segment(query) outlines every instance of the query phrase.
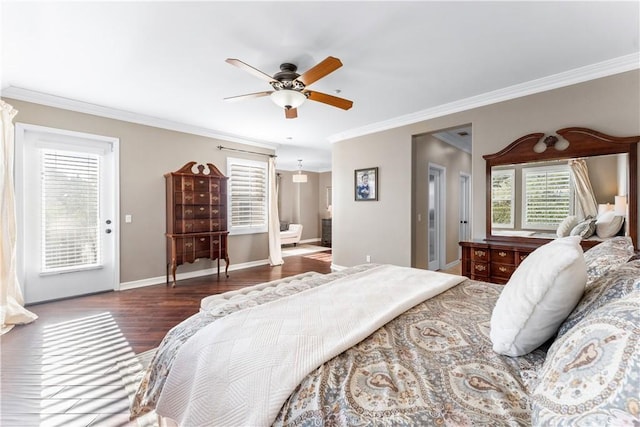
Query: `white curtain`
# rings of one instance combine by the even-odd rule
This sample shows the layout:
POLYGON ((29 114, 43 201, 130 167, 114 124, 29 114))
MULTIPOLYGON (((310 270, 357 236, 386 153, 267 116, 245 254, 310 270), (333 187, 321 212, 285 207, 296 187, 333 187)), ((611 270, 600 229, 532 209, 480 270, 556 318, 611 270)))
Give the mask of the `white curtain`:
POLYGON ((598 205, 594 195, 588 174, 588 170, 586 162, 584 159, 573 159, 568 162, 574 183, 575 191, 575 196, 577 204, 581 211, 583 217, 591 216, 595 218, 597 215, 598 209, 598 205))
POLYGON ((0 134, 2 149, 0 153, 0 247, 0 318, 2 322, 0 334, 8 332, 17 324, 31 323, 38 316, 25 309, 23 296, 17 279, 16 262, 16 217, 13 173, 14 153, 14 127, 12 121, 18 111, 0 99, 0 118, 1 134, 0 134))
POLYGON ((271 266, 281 265, 284 264, 282 257, 280 231, 280 225, 278 211, 278 191, 276 183, 276 173, 275 158, 271 157, 270 156, 268 164, 269 184, 269 225, 268 229, 269 241, 269 261, 271 266))

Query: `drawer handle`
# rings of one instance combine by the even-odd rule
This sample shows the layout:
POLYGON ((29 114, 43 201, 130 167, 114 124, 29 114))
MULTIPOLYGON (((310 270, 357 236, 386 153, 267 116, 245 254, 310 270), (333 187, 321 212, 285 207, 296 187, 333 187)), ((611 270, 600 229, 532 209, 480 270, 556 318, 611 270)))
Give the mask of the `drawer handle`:
POLYGON ((478 271, 484 271, 486 270, 486 266, 485 266, 481 264, 477 265, 475 265, 474 268, 478 271))
POLYGON ((214 240, 213 242, 214 244, 218 244, 219 242, 219 240, 214 240))
POLYGON ((220 225, 217 223, 212 223, 213 228, 214 227, 218 227, 220 225))
POLYGON ((199 194, 200 198, 204 198, 205 196, 205 194, 203 193, 201 193, 199 194))
POLYGON ((501 266, 500 265, 499 270, 504 273, 505 272, 507 271, 507 268, 503 266, 501 266))
POLYGON ((521 255, 520 258, 521 262, 523 260, 528 256, 526 255, 521 255))
POLYGON ((206 209, 204 207, 200 207, 199 209, 200 211, 204 211, 206 209))
POLYGON ((193 244, 189 242, 187 243, 185 243, 185 247, 189 248, 193 246, 193 244))
POLYGON ((214 196, 213 198, 212 196, 212 199, 215 203, 216 202, 220 199, 219 198, 214 196))
POLYGON ((476 256, 483 257, 486 255, 486 252, 482 250, 475 250, 474 252, 476 256))
POLYGON ((216 189, 218 188, 218 184, 213 184, 213 188, 216 189))
POLYGON ((185 212, 187 214, 191 214, 194 212, 190 209, 186 209, 185 212))
POLYGON ((205 181, 204 180, 200 180, 199 183, 199 184, 203 184, 205 181))
POLYGON ((218 214, 219 211, 216 209, 215 209, 211 212, 214 214, 218 214))
POLYGON ((192 226, 192 224, 191 223, 187 223, 186 225, 185 223, 185 228, 191 228, 192 226))
POLYGON ((203 242, 207 239, 204 238, 200 238, 200 241, 203 242))
POLYGON ((200 221, 200 223, 199 221, 200 225, 204 225, 205 223, 205 221, 200 221))
POLYGON ((184 184, 184 188, 187 189, 191 189, 192 185, 190 182, 188 182, 184 184))
POLYGON ((192 200, 192 196, 190 195, 185 195, 185 200, 189 200, 188 201, 192 200))
POLYGON ((499 255, 502 257, 506 257, 507 255, 507 253, 503 251, 499 252, 499 255))

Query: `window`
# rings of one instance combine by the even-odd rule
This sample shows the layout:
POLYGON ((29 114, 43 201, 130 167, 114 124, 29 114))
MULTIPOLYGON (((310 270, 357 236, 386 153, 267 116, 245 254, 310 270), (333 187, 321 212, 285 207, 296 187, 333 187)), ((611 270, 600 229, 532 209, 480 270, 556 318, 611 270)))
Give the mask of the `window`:
POLYGON ((96 265, 101 262, 101 246, 99 230, 99 192, 100 160, 97 155, 88 153, 77 153, 44 149, 41 151, 42 209, 41 225, 42 229, 42 272, 69 270, 96 265))
POLYGON ((506 170, 494 170, 491 175, 492 183, 492 204, 491 208, 492 222, 492 227, 499 228, 514 228, 514 204, 515 174, 514 169, 508 169, 506 170))
POLYGON ((528 168, 523 168, 523 228, 544 229, 555 229, 563 219, 567 217, 572 210, 571 181, 569 168, 565 165, 528 168))
POLYGON ((268 206, 267 163, 242 159, 227 158, 228 190, 228 206, 229 230, 230 234, 239 234, 260 233, 268 231, 268 206))

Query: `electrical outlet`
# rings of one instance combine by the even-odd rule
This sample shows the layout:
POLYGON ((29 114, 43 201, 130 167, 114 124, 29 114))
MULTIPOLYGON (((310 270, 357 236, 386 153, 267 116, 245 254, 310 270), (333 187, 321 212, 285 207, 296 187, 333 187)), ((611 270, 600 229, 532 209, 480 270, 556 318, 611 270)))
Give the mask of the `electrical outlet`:
POLYGON ((131 223, 132 221, 132 215, 127 214, 126 216, 125 214, 125 223, 131 223))
POLYGON ((366 255, 366 262, 369 263, 371 262, 371 257, 370 255, 366 255))

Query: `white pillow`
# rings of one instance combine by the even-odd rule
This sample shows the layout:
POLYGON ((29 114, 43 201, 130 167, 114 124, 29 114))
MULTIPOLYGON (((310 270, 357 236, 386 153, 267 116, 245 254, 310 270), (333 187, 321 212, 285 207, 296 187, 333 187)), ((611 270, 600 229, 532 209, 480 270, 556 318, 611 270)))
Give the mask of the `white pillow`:
POLYGON ((585 262, 579 236, 571 236, 557 239, 538 248, 524 259, 505 286, 492 312, 490 335, 494 352, 510 356, 518 356, 526 354, 534 350, 555 334, 558 328, 574 308, 582 296, 586 283, 587 275, 585 262))
POLYGON ((565 218, 559 225, 556 233, 558 237, 564 237, 569 236, 572 229, 578 224, 578 220, 576 216, 570 215, 565 218))
POLYGON ((624 216, 615 216, 615 211, 607 211, 598 218, 596 222, 596 232, 599 238, 607 238, 615 236, 620 230, 624 222, 624 216))

